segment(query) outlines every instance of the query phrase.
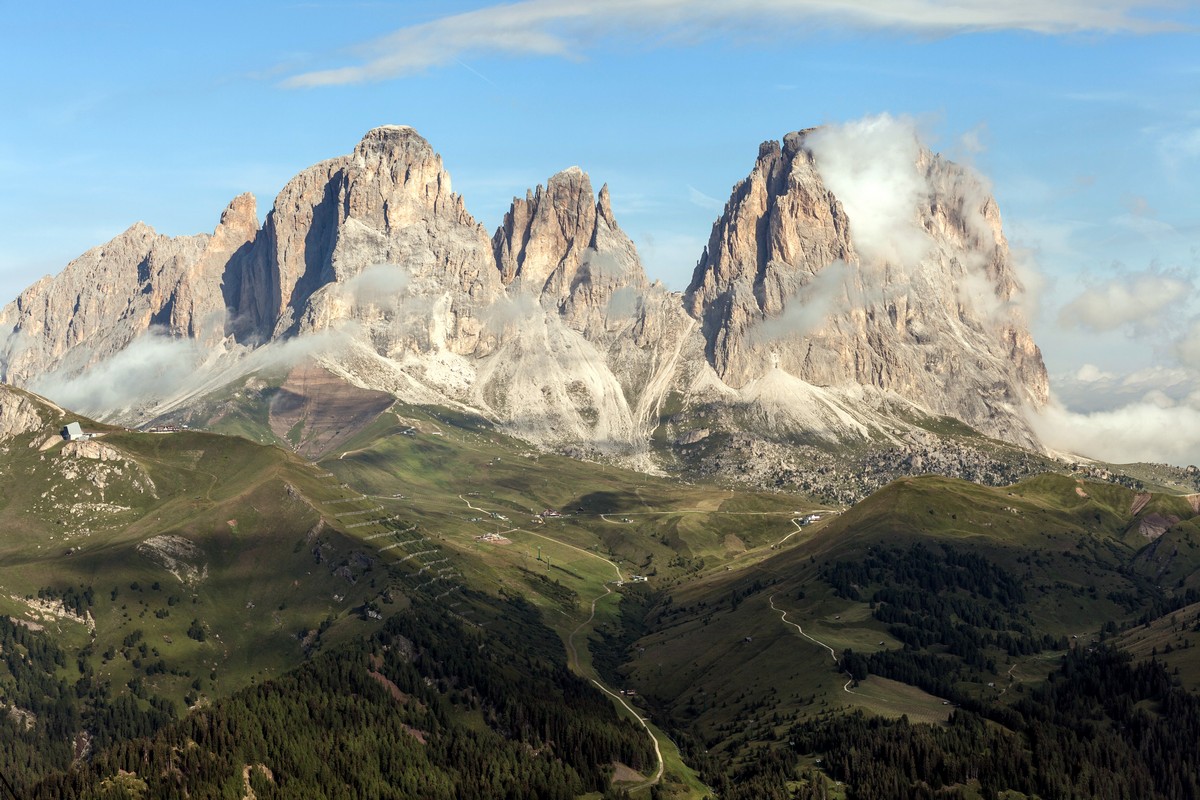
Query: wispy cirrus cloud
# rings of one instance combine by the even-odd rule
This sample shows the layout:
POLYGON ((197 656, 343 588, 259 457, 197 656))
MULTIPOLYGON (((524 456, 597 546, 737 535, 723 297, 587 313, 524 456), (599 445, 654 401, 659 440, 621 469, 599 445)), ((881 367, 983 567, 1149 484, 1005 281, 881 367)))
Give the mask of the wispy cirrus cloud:
POLYGON ((689 200, 692 204, 702 208, 720 211, 725 206, 724 202, 701 191, 690 185, 687 186, 689 200))
POLYGON ((1172 15, 1182 4, 1168 0, 1061 0, 1051 3, 1028 0, 1000 3, 990 0, 897 0, 885 4, 874 0, 695 0, 524 0, 460 13, 401 28, 355 48, 355 63, 291 75, 282 85, 295 88, 362 83, 397 78, 474 56, 495 55, 577 58, 601 37, 622 34, 650 34, 653 41, 697 42, 734 30, 793 35, 799 30, 815 24, 938 35, 1005 30, 1021 30, 1050 35, 1081 33, 1155 33, 1188 27, 1172 15))

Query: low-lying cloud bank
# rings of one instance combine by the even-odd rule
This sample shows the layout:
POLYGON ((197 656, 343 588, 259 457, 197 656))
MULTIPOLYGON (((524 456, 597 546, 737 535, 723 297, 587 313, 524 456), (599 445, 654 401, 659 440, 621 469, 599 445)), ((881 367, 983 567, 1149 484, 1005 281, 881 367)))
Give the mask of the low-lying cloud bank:
POLYGON ((1032 426, 1044 444, 1055 450, 1113 463, 1150 462, 1174 464, 1180 466, 1200 463, 1200 396, 1194 395, 1179 404, 1165 395, 1152 393, 1142 399, 1117 408, 1082 413, 1068 410, 1056 403, 1029 415, 1032 426))
POLYGON ((1061 329, 1081 331, 1126 350, 1139 353, 1143 366, 1124 374, 1087 363, 1071 373, 1054 376, 1053 384, 1057 403, 1034 419, 1035 430, 1048 446, 1111 462, 1150 461, 1184 465, 1200 463, 1200 318, 1195 309, 1196 279, 1188 269, 1164 269, 1154 265, 1140 271, 1121 268, 1110 278, 1085 284, 1077 295, 1062 305, 1056 320, 1061 329))
POLYGON ((124 349, 76 376, 53 373, 44 376, 30 384, 30 389, 69 409, 94 417, 103 415, 172 393, 187 382, 201 364, 204 355, 194 340, 178 339, 152 332, 138 337, 124 349))

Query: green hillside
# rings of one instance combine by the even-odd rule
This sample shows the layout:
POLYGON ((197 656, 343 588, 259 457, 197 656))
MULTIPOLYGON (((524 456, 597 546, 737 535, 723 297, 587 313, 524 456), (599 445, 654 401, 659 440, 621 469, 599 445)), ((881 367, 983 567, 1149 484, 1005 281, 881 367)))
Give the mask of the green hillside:
MULTIPOLYGON (((620 676, 643 693, 669 729, 706 751, 715 773, 759 763, 765 747, 777 747, 799 730, 854 711, 945 725, 960 706, 1004 719, 1003 710, 1042 683, 1067 649, 1085 646, 1197 599, 1198 534, 1191 504, 1179 497, 1142 495, 1118 486, 1046 474, 1007 488, 993 488, 937 477, 900 479, 837 517, 810 526, 783 549, 661 594, 654 605, 626 623, 640 633, 625 651, 620 676)), ((1180 653, 1182 629, 1195 621, 1176 617, 1174 653, 1180 653)))
MULTIPOLYGON (((431 773, 445 796, 468 796, 464 777, 494 757, 506 768, 472 785, 496 788, 545 779, 545 796, 765 797, 1054 796, 1088 796, 1085 786, 1108 782, 1130 796, 1183 796, 1159 785, 1142 748, 1122 733, 1141 726, 1184 772, 1193 768, 1175 733, 1193 722, 1188 690, 1200 685, 1195 658, 1200 530, 1192 499, 1050 473, 998 488, 933 476, 898 479, 849 509, 834 508, 785 492, 756 492, 658 477, 536 451, 478 419, 441 409, 395 406, 344 429, 302 424, 294 444, 325 448, 317 464, 245 438, 186 430, 152 434, 83 425, 102 436, 65 444, 57 432, 70 416, 42 405, 42 424, 0 442, 0 615, 0 693, 11 774, 39 796, 244 796, 296 796, 320 785, 328 796, 361 796, 431 773), (540 673, 580 713, 526 731, 539 699, 518 677, 540 673), (365 721, 345 758, 322 763, 332 712, 365 721), (1048 757, 1080 760, 1085 769, 1060 781, 1036 762, 1033 741, 1054 741, 1048 757), (173 760, 218 729, 238 747, 201 747, 177 779, 173 760), (898 747, 948 765, 932 778, 893 753, 898 747), (1099 720, 1106 755, 1080 751, 1089 719, 1099 720), (265 715, 288 721, 286 748, 269 744, 282 733, 253 723, 265 715), (986 771, 971 771, 966 753, 997 752, 986 771), (1132 766, 1117 774, 1101 763, 1118 755, 1132 766), (1045 691, 1065 704, 1048 717, 1045 691), (567 729, 584 736, 563 751, 567 729), (430 660, 410 658, 415 641, 430 660)), ((268 399, 226 424, 268 440, 268 399)), ((311 406, 296 400, 284 410, 300 421, 311 406)))

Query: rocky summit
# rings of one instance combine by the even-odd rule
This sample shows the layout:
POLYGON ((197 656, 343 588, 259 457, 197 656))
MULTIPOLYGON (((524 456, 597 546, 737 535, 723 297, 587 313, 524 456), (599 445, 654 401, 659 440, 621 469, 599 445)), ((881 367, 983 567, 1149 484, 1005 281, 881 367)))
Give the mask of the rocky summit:
POLYGON ((98 418, 138 424, 167 416, 209 423, 215 398, 271 382, 270 375, 319 368, 337 381, 411 404, 444 406, 483 416, 507 431, 541 446, 620 459, 648 470, 676 466, 685 452, 722 432, 778 446, 901 446, 931 420, 953 417, 988 437, 1036 451, 1039 446, 1022 413, 1047 401, 1046 369, 1019 313, 1021 292, 995 204, 978 176, 914 143, 903 164, 918 188, 898 201, 890 222, 858 200, 844 164, 825 152, 820 128, 762 144, 749 176, 734 187, 684 294, 648 280, 633 244, 614 218, 607 185, 596 192, 587 173, 572 166, 515 200, 492 236, 471 216, 432 146, 409 126, 386 126, 370 130, 351 153, 314 165, 287 183, 260 227, 251 195, 234 198, 212 234, 169 239, 141 223, 29 287, 1 311, 0 379, 80 406, 98 418), (115 390, 149 350, 177 367, 137 385, 137 394, 115 390))
POLYGON ((774 383, 784 392, 796 377, 811 386, 864 389, 880 398, 895 396, 936 414, 955 417, 992 436, 1032 447, 1037 441, 1018 413, 1024 404, 1041 405, 1048 400, 1048 380, 1041 357, 1013 302, 1021 287, 1013 270, 997 207, 973 173, 915 146, 913 169, 924 186, 908 230, 894 232, 899 241, 856 246, 856 222, 825 182, 805 131, 763 144, 751 175, 736 186, 698 264, 684 301, 690 314, 701 322, 707 359, 726 385, 761 390, 774 383))

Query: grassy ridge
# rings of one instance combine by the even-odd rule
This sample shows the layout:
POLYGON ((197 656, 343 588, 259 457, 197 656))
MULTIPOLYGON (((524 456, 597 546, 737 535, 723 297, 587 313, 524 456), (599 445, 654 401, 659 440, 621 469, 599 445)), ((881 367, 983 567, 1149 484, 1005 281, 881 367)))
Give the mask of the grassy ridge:
MULTIPOLYGON (((850 685, 839 660, 846 649, 866 655, 904 650, 891 625, 880 620, 870 599, 880 585, 862 585, 857 600, 838 594, 824 576, 831 564, 859 565, 872 549, 900 552, 917 542, 939 555, 943 545, 983 561, 1022 586, 1022 600, 1005 619, 1024 625, 1030 632, 1073 643, 1099 637, 1105 621, 1128 625, 1176 601, 1196 587, 1200 540, 1190 506, 1181 497, 1154 496, 1133 514, 1137 493, 1117 486, 1049 474, 1007 488, 989 488, 941 477, 900 479, 843 514, 803 529, 780 550, 765 556, 753 552, 675 589, 649 618, 649 632, 632 646, 624 672, 630 684, 648 693, 658 712, 678 729, 690 730, 711 750, 749 759, 757 747, 776 740, 792 721, 815 719, 832 711, 859 709, 887 716, 944 721, 954 706, 948 698, 871 676, 859 686, 850 685), (1152 513, 1181 518, 1154 542, 1142 535, 1140 521, 1152 513)), ((1006 702, 1020 685, 1042 682, 1056 654, 1037 652, 1013 656, 998 647, 988 647, 983 668, 963 669, 953 687, 955 695, 978 702, 1006 702)), ((1194 619, 1177 619, 1172 631, 1155 638, 1162 653, 1166 639, 1174 637, 1174 657, 1185 667, 1194 660, 1179 638, 1193 635, 1194 619)), ((963 593, 964 600, 977 607, 984 600, 963 593)), ((952 631, 961 629, 963 619, 949 619, 952 631)), ((928 650, 934 656, 948 652, 941 644, 928 650)), ((1147 633, 1142 648, 1153 646, 1147 633)))
MULTIPOLYGON (((104 448, 104 461, 66 453, 58 442, 43 452, 20 441, 11 444, 6 468, 25 477, 7 484, 0 523, 11 534, 0 539, 0 611, 50 629, 76 652, 86 651, 99 678, 120 687, 141 676, 149 690, 178 704, 223 693, 298 664, 308 646, 304 635, 339 620, 378 592, 365 565, 336 575, 337 564, 359 549, 356 542, 326 525, 306 497, 331 498, 345 493, 341 487, 318 478, 313 469, 275 449, 239 439, 195 432, 160 435, 112 431, 92 443, 104 448), (58 599, 64 592, 88 590, 89 602, 67 614, 58 599), (147 652, 122 644, 134 636, 147 652), (187 633, 196 624, 205 640, 187 633), (147 676, 147 666, 166 668, 147 676)), ((35 446, 46 432, 28 437, 35 446)))

